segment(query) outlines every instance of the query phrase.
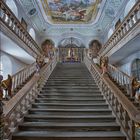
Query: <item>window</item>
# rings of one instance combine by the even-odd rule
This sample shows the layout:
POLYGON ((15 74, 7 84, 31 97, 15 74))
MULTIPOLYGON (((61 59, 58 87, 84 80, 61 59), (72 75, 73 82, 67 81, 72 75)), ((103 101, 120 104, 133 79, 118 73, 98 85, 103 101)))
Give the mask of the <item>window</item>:
POLYGON ((132 76, 135 76, 139 82, 140 80, 140 59, 138 59, 134 60, 134 62, 132 64, 132 76))

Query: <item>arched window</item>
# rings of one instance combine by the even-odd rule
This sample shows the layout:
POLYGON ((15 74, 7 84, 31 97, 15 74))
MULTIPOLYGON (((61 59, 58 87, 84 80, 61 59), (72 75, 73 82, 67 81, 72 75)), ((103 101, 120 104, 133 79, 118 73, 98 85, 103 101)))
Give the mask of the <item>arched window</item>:
POLYGON ((14 1, 12 0, 6 0, 6 3, 11 10, 15 15, 18 19, 18 10, 16 5, 14 1))
POLYGON ((32 27, 29 31, 29 33, 34 40, 35 40, 36 37, 35 32, 33 28, 32 27))
POLYGON ((135 59, 132 64, 132 68, 131 73, 132 71, 132 76, 135 76, 138 80, 139 82, 140 80, 140 59, 135 59))

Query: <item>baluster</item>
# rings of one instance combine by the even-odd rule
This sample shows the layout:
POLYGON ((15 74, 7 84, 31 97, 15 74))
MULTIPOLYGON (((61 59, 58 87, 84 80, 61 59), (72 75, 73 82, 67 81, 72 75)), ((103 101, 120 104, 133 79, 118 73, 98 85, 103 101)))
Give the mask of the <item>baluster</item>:
POLYGON ((119 118, 122 122, 123 120, 123 108, 121 104, 119 102, 119 107, 118 105, 119 109, 118 107, 119 113, 119 118))
POLYGON ((125 22, 123 26, 125 27, 123 28, 124 30, 123 29, 124 33, 125 35, 127 31, 126 24, 125 22))
MULTIPOLYGON (((123 120, 124 118, 123 125, 125 129, 126 130, 124 131, 128 131, 129 127, 129 121, 130 119, 128 114, 126 110, 125 110, 123 114, 123 120)), ((129 132, 127 132, 127 133, 128 133, 129 132)))
POLYGON ((5 23, 6 21, 6 9, 4 7, 3 12, 3 17, 2 18, 5 23))
POLYGON ((130 19, 127 19, 126 28, 127 26, 126 30, 127 28, 127 32, 131 27, 130 22, 130 19))
POLYGON ((135 122, 132 120, 130 120, 129 123, 129 133, 128 133, 131 140, 135 140, 135 122))

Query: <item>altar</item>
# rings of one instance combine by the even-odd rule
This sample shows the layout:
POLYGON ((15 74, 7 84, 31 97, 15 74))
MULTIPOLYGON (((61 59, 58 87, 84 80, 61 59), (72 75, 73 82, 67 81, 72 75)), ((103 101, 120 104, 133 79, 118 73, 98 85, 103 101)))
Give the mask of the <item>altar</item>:
POLYGON ((83 61, 83 54, 84 48, 82 47, 74 47, 70 46, 72 47, 60 47, 59 50, 59 56, 60 62, 64 62, 62 63, 67 62, 79 62, 83 61))

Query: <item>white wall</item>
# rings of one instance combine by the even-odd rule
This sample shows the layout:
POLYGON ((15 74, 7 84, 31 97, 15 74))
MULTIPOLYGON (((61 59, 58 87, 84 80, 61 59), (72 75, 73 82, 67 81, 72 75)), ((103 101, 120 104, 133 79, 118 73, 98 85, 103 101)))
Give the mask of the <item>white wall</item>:
POLYGON ((4 77, 4 79, 6 79, 8 74, 13 75, 22 69, 26 66, 28 66, 26 64, 18 60, 12 56, 8 54, 1 51, 0 54, 0 62, 2 67, 2 71, 1 72, 3 73, 1 73, 4 77))
POLYGON ((119 63, 118 65, 117 63, 117 67, 124 72, 131 76, 131 67, 134 60, 138 58, 140 59, 140 51, 137 52, 129 56, 120 62, 119 63))

